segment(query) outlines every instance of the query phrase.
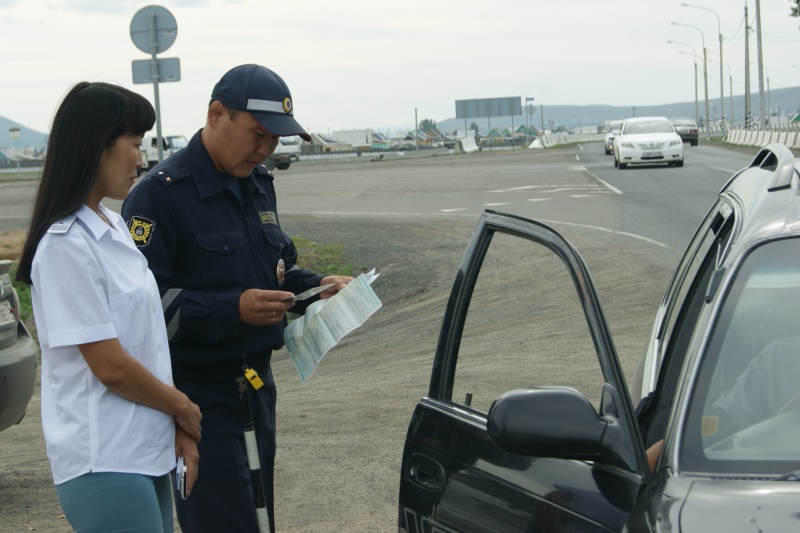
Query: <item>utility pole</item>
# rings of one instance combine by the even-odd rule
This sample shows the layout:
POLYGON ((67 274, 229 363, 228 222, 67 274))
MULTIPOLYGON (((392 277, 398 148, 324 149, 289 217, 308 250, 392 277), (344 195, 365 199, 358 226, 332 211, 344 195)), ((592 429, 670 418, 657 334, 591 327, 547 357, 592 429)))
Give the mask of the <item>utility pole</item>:
POLYGON ((710 140, 711 136, 709 109, 708 92, 708 84, 707 61, 707 50, 705 46, 703 47, 704 69, 704 80, 705 102, 705 124, 706 136, 707 140, 710 140))
POLYGON ((752 119, 750 95, 749 46, 749 34, 750 30, 747 4, 745 4, 745 86, 745 129, 752 129, 752 119))
POLYGON ((760 128, 764 130, 765 124, 764 80, 763 73, 762 39, 760 9, 760 0, 755 0, 756 8, 757 41, 757 50, 759 85, 760 122, 760 128))

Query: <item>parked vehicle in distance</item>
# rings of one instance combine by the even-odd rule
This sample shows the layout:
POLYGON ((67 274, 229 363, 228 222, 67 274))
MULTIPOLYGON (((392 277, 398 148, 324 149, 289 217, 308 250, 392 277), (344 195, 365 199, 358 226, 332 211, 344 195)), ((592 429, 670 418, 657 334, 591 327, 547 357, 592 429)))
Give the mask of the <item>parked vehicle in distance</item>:
POLYGON ((634 117, 625 120, 618 136, 614 137, 614 163, 616 167, 623 169, 632 164, 645 164, 664 163, 680 167, 684 165, 683 142, 668 119, 664 117, 634 117))
POLYGON ((614 149, 613 143, 613 139, 619 132, 624 121, 622 120, 615 120, 608 123, 604 136, 604 147, 605 155, 609 155, 613 153, 614 149))
MULTIPOLYGON (((141 168, 144 173, 156 165, 159 161, 157 136, 145 136, 141 145, 143 164, 141 168)), ((178 150, 187 146, 188 142, 185 136, 179 135, 170 135, 166 136, 162 136, 162 161, 178 150)))
POLYGON ((280 137, 275 152, 264 162, 269 170, 276 168, 283 170, 288 169, 291 163, 299 161, 299 157, 302 138, 298 136, 290 136, 286 137, 280 137))
POLYGON ((0 260, 0 432, 20 422, 25 414, 27 406, 33 394, 36 380, 39 349, 20 318, 20 302, 9 275, 11 264, 11 260, 0 260))
POLYGON ((699 129, 695 120, 690 118, 672 118, 670 121, 676 132, 681 138, 683 142, 689 142, 691 146, 698 146, 699 129))
POLYGON ((648 348, 628 388, 593 281, 579 252, 550 226, 516 216, 487 211, 480 218, 456 274, 439 335, 427 396, 420 400, 409 423, 401 466, 398 518, 399 532, 661 531, 708 532, 792 531, 796 528, 800 481, 800 355, 800 213, 795 207, 800 181, 800 163, 784 145, 770 144, 724 186, 686 249, 657 311, 648 348), (529 306, 509 306, 524 285, 529 306))

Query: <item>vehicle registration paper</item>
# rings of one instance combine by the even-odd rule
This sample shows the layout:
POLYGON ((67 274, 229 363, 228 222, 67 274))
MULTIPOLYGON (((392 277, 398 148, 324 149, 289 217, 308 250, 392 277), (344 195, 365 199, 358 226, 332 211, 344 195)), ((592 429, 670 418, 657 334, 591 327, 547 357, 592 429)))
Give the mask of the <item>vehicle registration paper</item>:
POLYGON ((310 289, 292 297, 282 299, 281 301, 301 301, 311 297, 333 286, 333 284, 329 284, 321 286, 310 289))

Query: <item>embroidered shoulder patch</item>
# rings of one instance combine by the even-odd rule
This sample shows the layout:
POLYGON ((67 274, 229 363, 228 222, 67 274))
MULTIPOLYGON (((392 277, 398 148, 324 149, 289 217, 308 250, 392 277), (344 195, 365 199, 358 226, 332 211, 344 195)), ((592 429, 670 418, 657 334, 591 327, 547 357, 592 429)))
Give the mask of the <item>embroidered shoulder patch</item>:
POLYGON ((275 212, 269 211, 259 212, 260 219, 263 224, 270 224, 277 225, 277 218, 275 212))
POLYGON ((128 225, 130 233, 137 247, 145 246, 149 243, 155 228, 155 222, 140 216, 132 216, 128 225))

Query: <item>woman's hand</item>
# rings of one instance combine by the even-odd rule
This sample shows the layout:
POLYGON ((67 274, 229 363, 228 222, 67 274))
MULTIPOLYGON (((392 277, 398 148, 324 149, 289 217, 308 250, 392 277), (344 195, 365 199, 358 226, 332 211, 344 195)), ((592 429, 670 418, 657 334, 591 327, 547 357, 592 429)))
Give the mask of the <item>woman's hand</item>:
POLYGON ((177 426, 185 431, 190 437, 199 442, 201 438, 201 426, 200 424, 202 417, 199 407, 195 404, 184 394, 180 392, 183 396, 185 401, 183 409, 174 415, 177 426))
POLYGON ((186 465, 186 490, 187 498, 191 490, 198 477, 199 472, 198 468, 199 464, 199 454, 197 446, 197 441, 193 438, 181 427, 176 425, 175 444, 176 457, 184 457, 186 465))

